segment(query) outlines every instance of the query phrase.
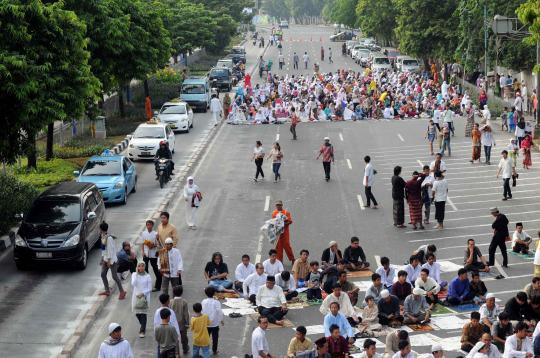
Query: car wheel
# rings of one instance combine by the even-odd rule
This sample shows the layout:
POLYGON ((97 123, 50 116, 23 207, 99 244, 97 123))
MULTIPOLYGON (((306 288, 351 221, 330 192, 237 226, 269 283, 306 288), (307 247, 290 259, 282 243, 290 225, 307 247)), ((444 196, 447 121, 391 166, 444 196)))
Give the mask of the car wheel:
POLYGON ((15 263, 17 270, 21 271, 25 271, 28 270, 29 266, 28 263, 27 263, 20 261, 15 261, 15 263))
POLYGON ((190 129, 191 127, 193 130, 194 126, 194 121, 193 119, 190 125, 190 129))
POLYGON ((131 192, 133 193, 137 193, 136 192, 137 188, 136 190, 137 182, 138 178, 136 176, 135 179, 134 185, 131 192))
POLYGON ((88 249, 86 244, 85 243, 82 254, 82 258, 76 263, 76 268, 80 270, 84 270, 87 266, 88 260, 88 249))
POLYGON ((185 132, 186 133, 188 134, 190 131, 190 127, 189 124, 185 132))
POLYGON ((207 106, 204 106, 203 111, 203 113, 207 113, 208 109, 207 106))
POLYGON ((123 204, 121 205, 126 205, 127 203, 128 193, 127 186, 124 191, 124 195, 123 199, 121 203, 123 204))

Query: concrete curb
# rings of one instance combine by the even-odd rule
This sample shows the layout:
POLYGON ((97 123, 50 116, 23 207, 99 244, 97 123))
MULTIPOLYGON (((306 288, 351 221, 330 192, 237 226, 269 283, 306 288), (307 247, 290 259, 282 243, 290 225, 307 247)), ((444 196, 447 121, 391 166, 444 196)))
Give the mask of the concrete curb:
POLYGON ((115 154, 118 154, 122 152, 128 146, 130 139, 126 136, 121 142, 115 145, 112 149, 115 154))

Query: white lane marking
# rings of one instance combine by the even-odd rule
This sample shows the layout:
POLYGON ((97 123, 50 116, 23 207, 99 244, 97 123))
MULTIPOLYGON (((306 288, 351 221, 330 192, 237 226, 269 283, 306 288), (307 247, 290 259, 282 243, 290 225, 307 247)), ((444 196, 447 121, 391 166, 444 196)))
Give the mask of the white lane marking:
POLYGON ((265 199, 264 211, 267 212, 269 210, 270 202, 270 197, 268 194, 265 199))
MULTIPOLYGON (((526 274, 524 275, 508 276, 505 278, 510 279, 520 278, 529 277, 530 279, 531 275, 532 274, 526 274)), ((494 281, 497 279, 493 278, 487 278, 482 280, 485 282, 486 281, 494 281)), ((512 292, 516 292, 515 290, 512 292)))
POLYGON ((449 198, 451 197, 447 196, 447 200, 451 207, 452 207, 454 211, 458 211, 458 209, 451 199, 449 198))
MULTIPOLYGON (((424 166, 423 162, 419 160, 417 160, 417 162, 422 168, 424 166)), ((389 174, 391 174, 390 172, 389 174)))
POLYGON ((405 142, 405 140, 404 139, 400 133, 397 134, 397 135, 399 139, 403 142, 405 142))
POLYGON ((255 258, 255 263, 257 263, 261 262, 262 245, 264 237, 265 236, 261 235, 259 237, 257 251, 255 258))
MULTIPOLYGON (((479 224, 477 225, 468 225, 456 227, 446 228, 445 230, 467 229, 471 228, 490 227, 491 227, 491 224, 479 224)), ((525 223, 534 222, 539 222, 540 220, 540 219, 537 219, 533 220, 522 220, 521 222, 525 223)), ((441 231, 438 229, 428 229, 423 231, 424 232, 434 232, 441 231)), ((409 234, 419 233, 419 231, 414 231, 410 230, 412 231, 407 231, 404 233, 409 234)), ((425 239, 427 241, 432 240, 434 239, 425 239)), ((510 223, 514 223, 516 222, 512 222, 510 223)))
POLYGON ((342 133, 339 133, 339 137, 341 141, 345 141, 344 140, 342 133))
POLYGON ((276 141, 279 141, 280 135, 278 132, 276 135, 276 141))
POLYGON ((347 164, 350 170, 351 169, 352 171, 352 165, 350 159, 346 159, 347 163, 347 164))
POLYGON ((364 203, 361 195, 357 195, 357 197, 361 210, 365 210, 364 203))
MULTIPOLYGON (((490 202, 501 202, 501 199, 492 199, 490 200, 475 201, 467 202, 459 202, 458 204, 462 205, 463 204, 474 204, 490 202)), ((524 197, 520 196, 519 199, 523 200, 524 199, 536 199, 539 197, 537 196, 532 196, 524 197)))
POLYGON ((495 267, 497 268, 500 273, 501 274, 506 278, 508 278, 508 275, 499 263, 497 259, 495 259, 494 264, 495 262, 495 267))
POLYGON ((378 266, 379 267, 381 266, 380 261, 381 257, 379 255, 374 255, 375 261, 375 262, 378 266))
MULTIPOLYGON (((462 235, 450 236, 435 238, 426 238, 422 239, 410 240, 409 243, 412 243, 428 241, 438 241, 452 239, 460 238, 461 239, 467 237, 485 237, 487 233, 482 233, 478 234, 472 234, 462 235)), ((466 246, 450 246, 452 247, 448 247, 438 248, 439 249, 446 249, 461 248, 466 246)), ((528 227, 528 232, 532 232, 540 230, 540 228, 535 228, 529 229, 528 227)), ((482 244, 476 244, 477 246, 482 244)))

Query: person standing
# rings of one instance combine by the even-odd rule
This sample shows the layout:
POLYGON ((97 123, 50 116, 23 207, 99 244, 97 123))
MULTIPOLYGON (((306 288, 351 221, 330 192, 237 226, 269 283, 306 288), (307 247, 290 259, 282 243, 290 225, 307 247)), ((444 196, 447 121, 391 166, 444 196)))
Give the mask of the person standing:
POLYGON ((303 56, 303 60, 306 71, 308 68, 309 56, 306 51, 303 56))
POLYGON ((294 52, 293 57, 293 69, 294 69, 298 70, 299 68, 299 57, 296 52, 294 52))
POLYGON ((181 273, 183 269, 183 262, 181 254, 178 249, 173 247, 173 242, 172 238, 167 238, 165 241, 165 247, 159 251, 158 258, 159 256, 158 267, 162 275, 162 284, 161 289, 163 294, 168 294, 169 282, 173 288, 174 287, 182 284, 181 273))
POLYGON ((441 133, 442 137, 442 146, 440 150, 440 154, 444 155, 446 150, 448 150, 448 155, 450 158, 451 154, 451 143, 450 145, 451 140, 449 123, 445 123, 445 124, 442 129, 441 133))
POLYGON ((510 180, 515 172, 513 160, 508 155, 507 149, 501 152, 502 157, 499 163, 496 178, 502 177, 503 181, 503 201, 505 201, 512 198, 512 196, 510 184, 510 180))
POLYGON ((213 94, 210 103, 210 110, 212 114, 212 122, 216 127, 218 124, 218 120, 218 118, 217 120, 218 113, 221 118, 223 115, 223 108, 217 94, 213 94))
POLYGON ((291 121, 290 132, 291 132, 293 136, 292 140, 297 140, 296 127, 300 120, 297 114, 296 113, 294 105, 291 109, 291 115, 290 117, 291 121))
POLYGON ((272 213, 272 218, 275 218, 278 214, 282 214, 286 217, 285 224, 283 232, 280 236, 276 243, 277 259, 281 262, 283 262, 283 250, 286 254, 291 263, 294 264, 294 254, 290 242, 290 225, 293 223, 291 213, 287 210, 283 209, 283 202, 280 200, 278 200, 275 205, 276 209, 272 213))
POLYGON ((153 230, 154 224, 153 220, 146 220, 146 230, 143 230, 140 235, 139 238, 142 243, 142 252, 143 260, 145 264, 145 271, 149 274, 149 264, 151 265, 156 278, 154 289, 151 291, 156 292, 161 289, 161 283, 162 279, 161 274, 158 268, 157 248, 159 243, 157 237, 157 232, 153 230))
POLYGON ((334 63, 333 62, 332 55, 333 55, 332 50, 329 46, 328 53, 328 59, 330 64, 334 63))
POLYGON ((364 162, 366 163, 363 182, 365 188, 366 202, 365 207, 370 208, 371 206, 371 201, 373 201, 373 209, 378 209, 378 204, 371 190, 376 172, 373 167, 370 156, 364 156, 364 162))
POLYGON ((218 352, 219 333, 220 323, 223 327, 224 323, 224 316, 221 308, 221 304, 218 300, 214 298, 216 292, 213 286, 207 286, 204 291, 207 297, 201 302, 202 306, 202 313, 207 315, 210 319, 210 323, 208 326, 208 332, 212 339, 212 351, 215 356, 218 352))
POLYGON ((172 224, 169 223, 170 214, 164 210, 160 215, 160 219, 161 223, 158 226, 157 232, 158 236, 159 246, 165 247, 165 241, 167 238, 171 238, 173 242, 173 247, 177 247, 179 242, 179 238, 176 227, 172 224))
POLYGON ((283 65, 285 64, 285 60, 284 55, 280 52, 278 56, 278 62, 280 71, 281 70, 283 69, 283 65))
POLYGON ((324 168, 325 175, 325 179, 328 183, 329 179, 330 181, 331 163, 334 162, 334 150, 332 144, 330 144, 330 138, 325 136, 324 141, 324 142, 319 151, 319 153, 316 159, 318 160, 322 155, 323 168, 324 168))
POLYGON ((421 189, 421 185, 423 181, 423 174, 421 177, 418 172, 414 171, 411 179, 406 182, 405 189, 406 198, 409 206, 409 210, 410 218, 414 230, 416 230, 419 223, 420 229, 424 229, 422 222, 422 210, 421 189))
POLYGON ((437 134, 437 128, 435 125, 433 120, 430 120, 427 129, 425 138, 429 141, 430 154, 434 156, 433 143, 437 134))
POLYGON ((269 152, 267 156, 267 158, 271 158, 272 162, 272 166, 273 172, 275 177, 274 182, 281 180, 281 176, 279 172, 283 156, 283 152, 282 154, 281 148, 278 142, 275 142, 272 148, 269 152))
POLYGON ((445 213, 445 203, 447 199, 448 187, 448 183, 440 171, 434 172, 435 180, 432 189, 432 199, 434 203, 435 207, 435 218, 438 224, 436 228, 439 229, 443 229, 443 225, 445 213))
POLYGON ((155 327, 154 332, 155 338, 158 344, 159 356, 161 358, 175 358, 176 347, 178 339, 178 333, 175 328, 169 324, 171 319, 172 311, 163 309, 159 312, 160 316, 161 322, 159 326, 155 327))
POLYGON ((145 336, 147 320, 147 315, 152 289, 152 284, 150 275, 145 270, 145 262, 138 262, 137 267, 136 274, 131 276, 132 294, 132 300, 131 302, 132 310, 135 314, 140 324, 139 337, 144 338, 145 336))
POLYGON ((108 329, 109 337, 103 342, 101 344, 98 355, 98 358, 116 358, 120 357, 125 358, 133 358, 134 356, 130 345, 128 341, 122 338, 121 327, 118 323, 114 323, 109 324, 108 329))
POLYGON ((179 285, 172 288, 174 297, 170 307, 173 311, 176 317, 178 324, 180 332, 180 342, 182 346, 183 353, 186 354, 189 352, 189 345, 187 331, 189 327, 190 322, 188 305, 187 301, 182 297, 183 293, 183 287, 179 285))
POLYGON ((443 113, 443 119, 446 126, 447 124, 449 131, 450 131, 452 136, 454 136, 454 131, 455 133, 453 120, 454 118, 454 114, 449 105, 447 104, 444 112, 443 113))
POLYGON ((254 329, 251 339, 252 358, 274 358, 276 357, 269 352, 269 345, 265 334, 269 323, 267 317, 259 316, 257 320, 258 327, 254 329))
POLYGON ((400 175, 402 170, 402 166, 395 166, 394 169, 394 174, 391 180, 392 188, 393 210, 393 214, 394 226, 400 228, 405 228, 404 221, 404 210, 405 186, 406 184, 404 180, 400 175))
POLYGON ((490 165, 491 148, 496 145, 495 139, 494 139, 491 128, 489 125, 484 125, 480 130, 482 134, 481 135, 481 143, 484 148, 485 159, 485 163, 489 165, 490 165))
POLYGON ((191 319, 190 325, 190 329, 192 333, 193 342, 192 357, 197 357, 200 351, 203 358, 209 358, 210 339, 208 331, 208 327, 211 323, 209 317, 205 314, 202 313, 202 307, 201 303, 196 302, 193 306, 194 315, 191 319))
POLYGON ((431 193, 433 185, 435 180, 434 176, 430 172, 430 165, 423 165, 423 171, 424 179, 421 185, 421 196, 422 202, 424 209, 424 224, 430 224, 429 220, 430 216, 432 200, 431 199, 431 193))
POLYGON ((320 55, 321 53, 321 62, 324 62, 324 48, 325 47, 321 46, 320 55))
POLYGON ((474 163, 477 159, 480 164, 481 150, 481 133, 479 129, 479 125, 475 122, 471 131, 472 147, 472 157, 470 161, 472 163, 474 163))
POLYGON ((123 288, 117 272, 118 266, 118 261, 117 254, 118 250, 115 237, 112 235, 108 234, 108 225, 105 221, 100 224, 100 233, 102 252, 101 265, 102 267, 101 272, 101 276, 104 286, 104 291, 98 295, 110 296, 110 291, 107 274, 110 269, 113 280, 116 282, 119 289, 119 299, 121 300, 125 299, 126 293, 123 288))
POLYGON ((265 155, 264 150, 262 146, 262 142, 258 140, 257 139, 256 144, 256 145, 253 151, 253 155, 252 159, 255 163, 256 167, 256 173, 254 179, 255 182, 257 182, 260 173, 262 179, 264 179, 264 173, 262 167, 265 155))
POLYGON ((490 209, 490 213, 495 219, 492 224, 493 234, 492 240, 489 246, 489 259, 488 266, 493 266, 495 262, 495 252, 498 246, 500 248, 503 259, 503 267, 507 267, 508 263, 507 250, 505 242, 509 236, 508 225, 509 221, 505 215, 499 212, 498 208, 495 207, 490 209))
MULTIPOLYGON (((531 155, 532 139, 529 133, 524 138, 521 143, 521 149, 523 149, 524 156, 523 161, 523 168, 528 170, 531 165, 532 167, 532 159, 531 155)), ((514 169, 516 164, 517 163, 514 163, 514 169)))
POLYGON ((184 187, 183 194, 186 206, 186 212, 185 210, 186 220, 187 225, 191 229, 196 229, 196 212, 200 204, 202 197, 198 186, 194 182, 194 178, 191 176, 189 176, 184 187))

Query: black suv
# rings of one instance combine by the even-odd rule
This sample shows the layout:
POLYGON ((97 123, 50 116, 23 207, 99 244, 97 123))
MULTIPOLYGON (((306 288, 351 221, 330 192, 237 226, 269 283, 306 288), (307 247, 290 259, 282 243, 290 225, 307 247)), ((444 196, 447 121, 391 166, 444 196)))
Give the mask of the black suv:
POLYGON ((73 262, 78 269, 85 269, 87 265, 88 252, 99 239, 99 225, 105 220, 105 206, 101 195, 94 183, 79 183, 74 181, 61 183, 46 190, 34 201, 30 210, 23 220, 15 238, 14 259, 18 269, 26 269, 30 263, 58 261, 65 262, 73 262))
POLYGON ((209 75, 209 79, 210 83, 213 88, 217 88, 218 90, 231 91, 232 85, 232 74, 229 68, 223 67, 215 67, 210 70, 209 75))

